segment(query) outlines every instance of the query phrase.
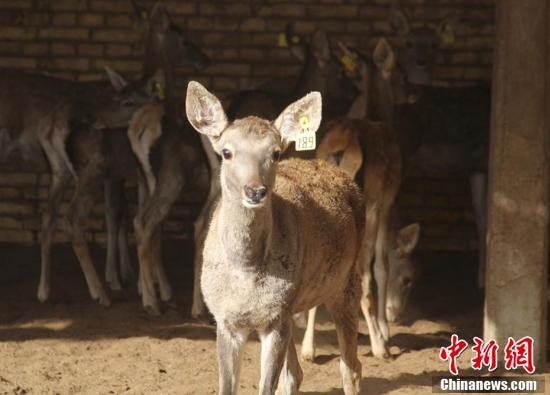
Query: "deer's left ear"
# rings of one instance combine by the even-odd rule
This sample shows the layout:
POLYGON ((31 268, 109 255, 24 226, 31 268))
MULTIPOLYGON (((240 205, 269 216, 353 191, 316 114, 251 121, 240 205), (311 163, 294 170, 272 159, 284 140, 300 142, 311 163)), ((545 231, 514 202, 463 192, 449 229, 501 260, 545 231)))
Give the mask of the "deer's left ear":
POLYGON ((186 105, 186 113, 188 120, 195 130, 211 138, 219 137, 226 127, 228 123, 227 117, 219 99, 199 83, 195 81, 190 81, 187 88, 186 105))
POLYGON ((420 236, 420 225, 417 223, 413 223, 399 230, 397 236, 397 244, 399 252, 404 255, 409 255, 413 251, 417 244, 420 236))
POLYGON ((322 98, 320 92, 312 92, 288 106, 279 116, 274 122, 274 126, 279 130, 284 144, 288 144, 289 142, 296 141, 298 135, 302 129, 306 129, 310 132, 316 132, 319 128, 322 117, 322 98))

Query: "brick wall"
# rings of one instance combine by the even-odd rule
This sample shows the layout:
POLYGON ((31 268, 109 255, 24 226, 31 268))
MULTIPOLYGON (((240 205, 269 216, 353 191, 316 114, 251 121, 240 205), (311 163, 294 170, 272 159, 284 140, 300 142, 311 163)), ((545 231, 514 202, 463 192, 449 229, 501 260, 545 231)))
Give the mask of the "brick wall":
MULTIPOLYGON (((307 34, 319 27, 328 31, 331 36, 360 47, 371 48, 380 36, 394 38, 389 21, 390 8, 397 2, 385 0, 251 0, 247 1, 213 0, 164 1, 174 23, 182 27, 213 59, 212 65, 202 73, 191 75, 218 93, 230 92, 271 78, 294 77, 300 67, 286 49, 277 47, 278 37, 288 21, 294 21, 296 33, 307 34)), ((143 44, 142 32, 134 28, 130 0, 0 0, 0 66, 40 71, 67 78, 85 80, 103 78, 103 66, 107 64, 132 77, 139 75, 142 66, 143 44)), ((491 71, 494 0, 401 0, 398 5, 408 13, 414 25, 424 25, 438 21, 450 12, 457 12, 462 19, 455 31, 455 42, 439 51, 434 72, 436 81, 453 84, 490 79, 491 71)), ((413 170, 405 182, 399 201, 405 222, 419 220, 423 226, 422 249, 476 249, 477 246, 467 179, 433 179, 413 170)), ((11 164, 0 173, 0 241, 35 242, 49 182, 45 167, 22 166, 11 164)), ((169 237, 191 237, 190 217, 200 206, 201 192, 184 194, 164 228, 169 237)), ((94 210, 90 223, 90 240, 104 242, 102 208, 100 204, 94 210)), ((182 93, 189 70, 181 69, 177 90, 182 93)), ((135 210, 135 191, 130 189, 130 197, 135 210)), ((57 239, 65 240, 60 232, 57 239)))

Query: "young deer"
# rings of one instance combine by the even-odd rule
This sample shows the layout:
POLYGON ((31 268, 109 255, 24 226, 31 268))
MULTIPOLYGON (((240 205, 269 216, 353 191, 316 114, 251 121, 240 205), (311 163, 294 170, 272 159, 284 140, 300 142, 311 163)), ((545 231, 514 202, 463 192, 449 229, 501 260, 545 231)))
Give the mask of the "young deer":
MULTIPOLYGON (((50 291, 50 250, 60 206, 72 179, 79 180, 74 167, 65 147, 71 136, 70 122, 78 118, 85 122, 92 119, 97 127, 115 128, 127 125, 134 110, 140 106, 150 101, 159 76, 153 77, 148 81, 129 84, 119 75, 108 69, 108 73, 112 86, 103 82, 82 83, 57 79, 41 75, 14 71, 3 71, 0 77, 0 83, 3 87, 0 97, 0 129, 8 131, 12 146, 32 154, 35 149, 42 150, 49 162, 52 177, 47 207, 42 219, 41 236, 41 273, 38 291, 38 299, 43 302, 48 299, 50 291)), ((81 262, 92 297, 106 306, 110 303, 92 265, 87 262, 81 262)))
POLYGON ((282 371, 284 393, 297 393, 302 377, 292 337, 292 314, 325 303, 335 321, 342 358, 340 366, 345 394, 358 394, 362 367, 357 357, 357 315, 361 293, 360 269, 357 262, 364 224, 363 204, 358 189, 344 172, 322 161, 307 161, 292 159, 277 163, 281 153, 291 141, 295 141, 303 127, 315 132, 321 121, 321 97, 319 93, 311 93, 286 108, 274 122, 252 116, 229 122, 218 99, 198 83, 190 82, 187 89, 186 110, 189 121, 198 132, 208 136, 216 152, 223 156, 220 179, 222 194, 214 212, 205 242, 201 286, 205 301, 217 322, 218 357, 220 377, 219 394, 237 393, 242 346, 251 332, 259 332, 262 343, 260 394, 274 394, 282 371))
MULTIPOLYGON (((196 134, 185 132, 181 125, 183 121, 167 114, 163 104, 155 103, 140 108, 133 116, 128 130, 110 131, 103 133, 91 133, 85 128, 75 135, 71 148, 78 163, 80 184, 71 203, 68 216, 70 233, 79 239, 78 257, 80 261, 91 262, 88 249, 82 235, 86 219, 102 183, 117 187, 119 191, 108 196, 107 201, 115 199, 123 191, 124 181, 135 176, 139 171, 139 203, 138 212, 134 221, 140 266, 140 278, 138 286, 143 295, 144 305, 149 312, 156 314, 160 313, 153 284, 158 281, 162 300, 168 302, 171 298, 171 290, 160 259, 160 224, 177 198, 184 183, 195 178, 194 173, 202 163, 202 151, 196 134), (155 302, 148 300, 150 294, 155 302)), ((178 49, 172 45, 175 41, 179 46, 179 61, 189 62, 198 68, 207 63, 203 59, 208 59, 195 45, 185 40, 176 40, 174 34, 180 34, 182 30, 176 29, 170 22, 162 3, 157 3, 150 14, 150 23, 156 30, 147 32, 159 40, 148 40, 147 59, 162 51, 163 56, 157 56, 157 62, 169 56, 164 52, 178 49), (173 38, 164 40, 158 39, 165 36, 173 38)), ((173 74, 173 63, 158 63, 156 67, 173 74)), ((173 89, 167 85, 166 93, 173 89)), ((155 68, 150 64, 146 69, 155 68)), ((123 205, 120 199, 117 204, 123 205)))
MULTIPOLYGON (((296 100, 311 91, 319 91, 323 98, 323 109, 324 119, 330 119, 346 112, 357 93, 357 90, 351 79, 346 76, 345 68, 334 55, 328 36, 324 31, 318 30, 313 34, 309 42, 294 34, 288 24, 285 37, 290 50, 295 57, 304 63, 295 86, 289 96, 284 98, 285 102, 280 101, 260 90, 253 90, 241 92, 237 94, 228 109, 228 113, 231 118, 238 118, 253 115, 271 119, 277 116, 284 108, 285 103, 289 100, 296 100)), ((208 155, 211 174, 211 183, 208 198, 195 223, 195 244, 193 300, 191 313, 193 318, 199 318, 206 315, 206 310, 200 290, 200 278, 202 263, 202 251, 209 221, 212 215, 215 204, 221 193, 218 176, 220 163, 216 155, 212 150, 208 141, 203 138, 203 146, 208 155)), ((313 157, 309 151, 296 152, 291 146, 285 156, 313 157)))

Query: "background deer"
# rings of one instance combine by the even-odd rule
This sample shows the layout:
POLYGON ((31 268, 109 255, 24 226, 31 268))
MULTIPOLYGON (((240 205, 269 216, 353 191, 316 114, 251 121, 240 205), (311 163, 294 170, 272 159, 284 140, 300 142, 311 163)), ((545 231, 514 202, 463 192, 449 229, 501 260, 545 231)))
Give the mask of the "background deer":
MULTIPOLYGON (((50 250, 60 206, 71 179, 78 181, 78 177, 65 148, 71 133, 70 123, 77 119, 84 121, 92 120, 95 127, 118 127, 127 125, 134 110, 151 99, 152 87, 156 82, 157 76, 146 82, 130 84, 112 70, 107 69, 111 84, 103 82, 87 83, 67 81, 41 75, 4 70, 0 77, 0 83, 4 88, 0 96, 0 129, 8 131, 12 146, 27 152, 26 156, 40 154, 40 149, 45 155, 50 167, 52 177, 47 208, 42 218, 41 239, 41 275, 38 290, 38 299, 43 302, 48 299, 50 291, 50 250)), ((85 274, 92 297, 107 305, 109 301, 92 265, 82 261, 81 265, 85 274)))
POLYGON ((250 332, 258 331, 262 342, 262 361, 259 393, 275 393, 282 368, 285 393, 297 393, 302 377, 292 337, 292 314, 325 303, 335 320, 342 357, 341 366, 345 394, 357 394, 362 369, 357 356, 357 312, 360 295, 360 277, 356 260, 362 236, 363 208, 357 188, 345 173, 323 162, 292 159, 276 164, 281 152, 300 132, 300 119, 305 118, 311 131, 316 131, 321 121, 321 96, 313 93, 290 105, 273 123, 257 117, 249 117, 229 123, 218 99, 198 83, 192 82, 188 85, 186 107, 189 121, 197 131, 209 137, 216 151, 224 157, 221 167, 221 181, 222 197, 214 212, 204 247, 204 262, 201 284, 206 303, 216 319, 221 394, 236 393, 238 382, 241 349, 250 332), (345 233, 347 237, 334 237, 345 233))
MULTIPOLYGON (((183 157, 191 172, 200 169, 202 151, 196 135, 182 132, 181 121, 165 115, 166 111, 162 103, 154 103, 140 108, 134 115, 128 129, 109 130, 102 133, 92 130, 89 125, 84 125, 75 132, 68 149, 75 161, 79 180, 79 184, 68 211, 68 229, 73 241, 75 252, 80 261, 90 266, 92 261, 84 235, 85 222, 102 186, 106 185, 113 189, 106 191, 107 209, 114 207, 119 213, 126 204, 123 193, 124 182, 140 173, 139 184, 139 207, 135 222, 135 228, 138 247, 138 258, 143 262, 141 224, 139 220, 143 218, 157 221, 153 227, 156 237, 154 251, 150 245, 147 258, 151 262, 154 253, 157 263, 151 270, 155 270, 155 274, 148 278, 148 273, 144 275, 140 264, 140 290, 145 296, 147 288, 143 286, 144 281, 158 282, 163 300, 171 300, 171 289, 166 275, 160 261, 160 223, 177 197, 183 180, 192 178, 188 171, 184 176, 180 162, 183 157), (153 196, 153 190, 160 190, 161 196, 153 196), (167 202, 167 194, 171 200, 167 202)), ((148 59, 161 51, 176 50, 173 46, 158 47, 159 43, 174 43, 174 40, 160 40, 159 36, 182 33, 169 22, 167 13, 161 3, 156 3, 150 14, 150 25, 164 30, 148 31, 147 35, 154 35, 159 40, 147 40, 154 47, 148 46, 146 50, 148 59)), ((199 58, 197 66, 204 66, 206 57, 196 46, 182 39, 177 41, 189 57, 181 56, 181 61, 194 61, 199 58)), ((115 225, 119 229, 112 232, 110 243, 117 244, 117 237, 126 232, 126 224, 115 225)), ((161 63, 157 56, 157 65, 163 74, 164 68, 172 65, 161 63)), ((158 87, 166 85, 156 82, 151 85, 152 92, 158 92, 158 87)), ((116 270, 109 271, 109 266, 106 274, 116 276, 116 270)), ((166 87, 166 92, 172 88, 166 87)), ((156 313, 160 311, 157 306, 156 313)))

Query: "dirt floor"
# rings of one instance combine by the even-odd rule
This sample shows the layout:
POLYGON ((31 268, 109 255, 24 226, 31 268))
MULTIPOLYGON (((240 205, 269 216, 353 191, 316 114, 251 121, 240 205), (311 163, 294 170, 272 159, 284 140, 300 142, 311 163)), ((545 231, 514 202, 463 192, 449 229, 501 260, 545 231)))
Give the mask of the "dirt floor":
MULTIPOLYGON (((184 241, 165 246, 165 254, 175 291, 178 307, 167 311, 160 318, 151 318, 142 313, 134 286, 120 293, 111 293, 114 303, 107 309, 95 305, 90 299, 80 270, 68 247, 54 250, 53 281, 53 302, 43 305, 34 300, 39 270, 39 250, 35 247, 0 245, 0 394, 214 394, 217 389, 217 370, 215 350, 215 328, 211 325, 194 322, 189 318, 192 277, 190 248, 184 241)), ((481 334, 482 300, 474 286, 475 258, 473 254, 430 253, 421 255, 423 271, 420 282, 413 293, 411 303, 402 324, 392 326, 391 350, 395 357, 391 362, 375 359, 371 354, 367 328, 362 320, 360 330, 360 359, 363 365, 362 392, 368 394, 431 394, 431 376, 447 375, 447 365, 438 359, 439 347, 448 344, 451 333, 456 332, 465 339, 481 334)), ((317 357, 314 363, 301 362, 305 377, 300 391, 306 394, 337 394, 342 392, 336 336, 330 321, 321 315, 317 338, 317 357)), ((242 394, 256 394, 259 377, 259 342, 253 338, 247 345, 240 384, 242 394)), ((467 351, 460 358, 463 375, 473 374, 468 368, 470 355, 467 351)), ((98 249, 96 262, 103 261, 103 251, 98 249)), ((299 329, 295 339, 299 344, 303 331, 299 329)), ((543 366, 538 372, 549 372, 543 366)))

